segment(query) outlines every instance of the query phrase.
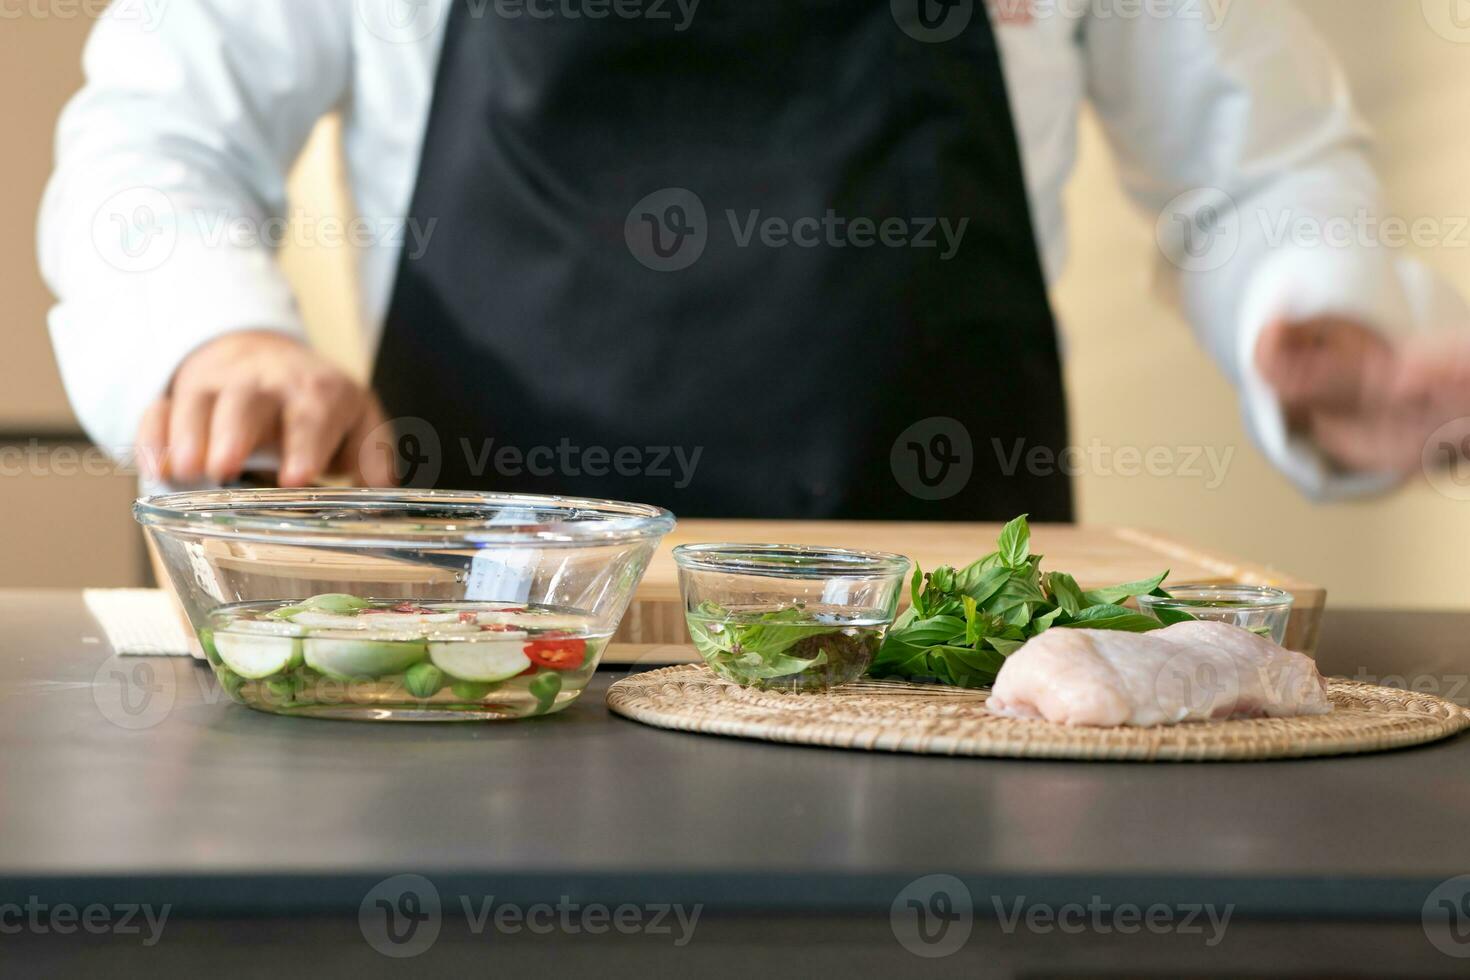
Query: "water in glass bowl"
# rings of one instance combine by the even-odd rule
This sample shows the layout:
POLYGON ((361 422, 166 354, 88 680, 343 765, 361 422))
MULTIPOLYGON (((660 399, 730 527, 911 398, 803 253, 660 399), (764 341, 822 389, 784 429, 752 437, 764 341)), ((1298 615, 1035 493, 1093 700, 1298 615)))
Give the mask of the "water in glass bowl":
POLYGON ((235 603, 213 610, 199 640, 224 688, 236 701, 274 713, 345 717, 419 718, 433 715, 514 718, 552 712, 575 700, 591 679, 610 634, 584 613, 556 607, 493 602, 381 599, 335 594, 296 600, 235 603))
POLYGON ((880 646, 892 617, 879 610, 855 610, 848 607, 798 603, 770 606, 728 607, 706 601, 685 614, 692 641, 708 665, 720 677, 743 686, 782 691, 820 691, 854 681, 867 670, 880 646))

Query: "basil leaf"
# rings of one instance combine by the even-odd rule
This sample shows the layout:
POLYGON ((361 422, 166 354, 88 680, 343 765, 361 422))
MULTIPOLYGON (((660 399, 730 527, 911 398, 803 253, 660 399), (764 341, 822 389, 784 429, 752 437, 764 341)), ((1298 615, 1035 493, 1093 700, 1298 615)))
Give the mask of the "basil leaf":
POLYGON ((985 638, 984 643, 992 648, 1002 656, 1008 656, 1022 646, 1025 641, 992 636, 985 638))
POLYGON ((966 626, 965 638, 967 644, 974 645, 983 634, 983 630, 986 624, 982 619, 977 607, 975 599, 967 595, 962 597, 966 626))
POLYGON ((956 646, 941 646, 931 649, 931 657, 939 663, 951 678, 954 685, 965 687, 982 687, 993 683, 996 675, 1005 660, 1001 655, 989 650, 980 650, 956 646))
POLYGON ((1029 541, 1030 533, 1026 515, 1022 515, 1008 523, 1003 528, 998 541, 998 552, 1002 561, 1008 566, 1015 568, 1025 564, 1029 554, 1029 541))
POLYGON ((1034 617, 1029 625, 1029 629, 1032 636, 1039 634, 1052 626, 1064 613, 1063 608, 1057 607, 1044 614, 1034 617))
MULTIPOLYGON (((1003 526, 996 550, 959 570, 943 565, 925 576, 917 569, 910 585, 911 605, 891 626, 869 672, 877 677, 897 677, 964 686, 981 686, 991 683, 1006 658, 1031 638, 1052 628, 1066 627, 1144 631, 1160 628, 1159 621, 1119 605, 1124 599, 1157 591, 1168 573, 1143 581, 1084 592, 1073 577, 1063 572, 1041 573, 1042 556, 1030 552, 1030 528, 1025 514, 1003 526)), ((770 633, 768 639, 783 640, 779 632, 770 633)), ((765 626, 779 631, 780 623, 765 626)))
POLYGON ((1083 597, 1085 605, 1112 604, 1120 602, 1124 599, 1153 593, 1170 573, 1166 571, 1150 579, 1084 592, 1083 597))
POLYGON ((965 620, 956 616, 938 616, 916 621, 900 632, 890 632, 889 638, 895 641, 913 645, 931 645, 940 644, 964 636, 968 627, 965 620))
POLYGON ((1056 603, 1070 616, 1076 616, 1086 605, 1082 591, 1073 577, 1063 572, 1051 572, 1046 575, 1047 585, 1056 603))
POLYGON ((1081 628, 1115 630, 1134 632, 1147 632, 1160 628, 1163 624, 1153 618, 1118 605, 1102 604, 1087 608, 1066 624, 1058 624, 1070 628, 1081 628))
POLYGON ((995 566, 976 575, 971 579, 962 574, 957 583, 961 593, 972 598, 978 603, 985 603, 998 593, 1007 583, 1013 574, 1012 570, 1003 566, 995 566))
POLYGON ((1005 600, 1044 603, 1049 601, 1038 583, 1032 580, 1028 574, 1014 572, 997 594, 998 605, 1002 607, 1009 604, 1005 600))

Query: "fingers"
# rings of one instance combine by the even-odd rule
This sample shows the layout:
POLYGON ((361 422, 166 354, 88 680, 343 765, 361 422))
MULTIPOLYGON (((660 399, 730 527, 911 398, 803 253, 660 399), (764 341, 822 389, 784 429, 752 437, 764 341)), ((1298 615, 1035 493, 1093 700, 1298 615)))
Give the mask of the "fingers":
POLYGON ((289 399, 282 416, 283 458, 279 477, 282 487, 301 487, 309 485, 327 472, 329 463, 333 460, 360 411, 361 399, 349 386, 328 383, 311 385, 289 399))
POLYGON ((137 438, 137 448, 138 462, 145 477, 151 481, 161 481, 165 475, 164 457, 167 449, 167 425, 170 409, 170 398, 164 397, 152 403, 146 410, 140 423, 137 438))
POLYGON ((170 480, 187 483, 196 481, 203 477, 211 415, 215 399, 215 392, 195 389, 177 392, 172 396, 167 425, 167 451, 165 455, 165 473, 170 480))
POLYGON ((229 482, 239 476, 247 459, 258 448, 271 441, 279 424, 280 402, 276 396, 250 385, 238 385, 224 389, 216 399, 210 424, 205 469, 210 479, 218 483, 229 482))
POLYGON ((397 483, 391 453, 379 451, 382 446, 369 444, 369 439, 380 443, 378 430, 386 423, 386 417, 376 398, 369 398, 364 411, 344 443, 335 465, 335 471, 350 475, 355 485, 367 487, 390 487, 397 483))
POLYGON ((1354 411, 1381 399, 1392 380, 1393 354, 1387 343, 1369 330, 1353 322, 1335 317, 1294 323, 1278 322, 1264 329, 1256 347, 1256 366, 1290 414, 1303 411, 1354 411))

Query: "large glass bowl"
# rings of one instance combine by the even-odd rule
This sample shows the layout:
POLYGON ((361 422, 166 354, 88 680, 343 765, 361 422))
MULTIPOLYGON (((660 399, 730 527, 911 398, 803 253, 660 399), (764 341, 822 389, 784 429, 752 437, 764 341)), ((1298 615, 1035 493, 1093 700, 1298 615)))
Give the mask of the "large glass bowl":
POLYGON ((458 720, 518 718, 555 712, 575 701, 590 680, 660 540, 675 524, 670 512, 647 505, 543 496, 446 491, 313 489, 187 492, 141 499, 134 508, 223 688, 239 703, 277 714, 372 720, 458 720))

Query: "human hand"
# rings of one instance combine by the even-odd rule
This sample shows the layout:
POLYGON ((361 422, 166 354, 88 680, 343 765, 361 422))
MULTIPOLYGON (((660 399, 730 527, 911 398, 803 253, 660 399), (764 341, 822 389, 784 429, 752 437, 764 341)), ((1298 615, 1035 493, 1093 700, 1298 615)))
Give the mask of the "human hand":
POLYGON ((1460 421, 1467 431, 1450 441, 1459 442, 1470 433, 1470 336, 1455 334, 1414 337, 1393 345, 1360 322, 1344 317, 1324 317, 1293 323, 1279 322, 1268 327, 1259 338, 1255 354, 1257 368, 1280 399, 1290 427, 1310 437, 1330 459, 1349 470, 1407 474, 1421 467, 1427 440, 1449 422, 1460 421))
POLYGON ((194 351, 180 366, 167 393, 147 409, 138 432, 138 454, 150 478, 190 483, 206 477, 222 484, 238 477, 247 459, 259 449, 275 446, 280 449, 279 485, 286 487, 303 487, 327 474, 346 475, 359 485, 388 486, 394 482, 391 464, 383 454, 361 452, 365 439, 385 421, 378 399, 329 361, 296 340, 271 331, 243 331, 217 338, 194 351))

